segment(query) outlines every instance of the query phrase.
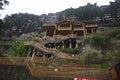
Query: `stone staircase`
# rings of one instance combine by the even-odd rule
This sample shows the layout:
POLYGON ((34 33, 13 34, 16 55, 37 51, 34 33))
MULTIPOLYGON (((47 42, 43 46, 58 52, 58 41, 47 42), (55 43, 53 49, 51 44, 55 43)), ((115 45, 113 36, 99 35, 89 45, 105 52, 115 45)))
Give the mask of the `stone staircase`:
POLYGON ((40 44, 35 42, 28 42, 24 44, 29 45, 37 47, 43 50, 43 51, 50 52, 54 54, 59 57, 67 59, 71 59, 78 60, 80 59, 80 56, 78 55, 72 55, 65 53, 61 52, 58 50, 54 48, 47 48, 40 44))
POLYGON ((57 56, 53 56, 49 58, 39 57, 35 57, 33 58, 33 62, 39 64, 47 64, 51 63, 57 59, 59 58, 57 56))

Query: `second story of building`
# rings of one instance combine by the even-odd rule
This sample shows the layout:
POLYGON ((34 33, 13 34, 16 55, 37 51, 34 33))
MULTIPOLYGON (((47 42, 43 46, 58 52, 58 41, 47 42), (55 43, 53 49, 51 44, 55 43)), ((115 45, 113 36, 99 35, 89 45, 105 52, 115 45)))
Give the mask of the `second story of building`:
POLYGON ((73 21, 66 20, 62 21, 55 23, 49 23, 43 24, 44 27, 46 31, 46 36, 49 36, 54 37, 56 35, 63 35, 64 36, 68 35, 72 34, 70 35, 84 36, 88 33, 91 33, 96 32, 97 28, 97 26, 92 23, 85 23, 77 21, 73 21))

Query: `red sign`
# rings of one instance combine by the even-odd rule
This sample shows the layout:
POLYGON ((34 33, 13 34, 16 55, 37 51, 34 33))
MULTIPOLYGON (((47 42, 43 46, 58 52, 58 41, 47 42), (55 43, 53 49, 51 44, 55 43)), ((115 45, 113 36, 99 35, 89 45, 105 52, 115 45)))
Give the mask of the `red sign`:
POLYGON ((98 80, 100 79, 90 78, 74 78, 74 80, 98 80))

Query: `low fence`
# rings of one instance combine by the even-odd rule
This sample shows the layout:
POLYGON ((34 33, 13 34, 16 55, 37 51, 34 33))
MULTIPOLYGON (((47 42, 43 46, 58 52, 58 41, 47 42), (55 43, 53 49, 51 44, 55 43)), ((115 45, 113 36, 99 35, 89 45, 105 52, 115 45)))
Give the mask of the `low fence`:
POLYGON ((92 78, 101 79, 110 80, 111 78, 111 77, 110 73, 108 69, 98 68, 85 68, 71 67, 47 67, 43 66, 45 67, 40 66, 36 66, 35 64, 30 61, 28 62, 28 66, 33 76, 36 76, 41 77, 39 76, 44 77, 56 77, 71 78, 79 77, 84 78, 92 78))
POLYGON ((48 67, 42 66, 38 66, 28 57, 29 58, 23 57, 18 57, 20 58, 12 57, 0 57, 0 64, 3 65, 27 65, 30 71, 33 76, 42 77, 58 77, 69 78, 73 78, 77 77, 80 78, 78 77, 85 78, 93 78, 100 79, 111 80, 111 75, 109 69, 97 68, 86 68, 70 67, 50 67, 46 66, 48 67))
POLYGON ((0 57, 0 64, 7 65, 26 65, 27 61, 27 58, 25 57, 0 57))
POLYGON ((106 79, 110 78, 109 71, 108 70, 100 69, 88 69, 84 68, 86 69, 76 68, 66 68, 62 67, 56 68, 50 67, 52 68, 44 68, 46 67, 42 68, 37 67, 33 70, 36 70, 34 71, 36 75, 34 76, 39 76, 43 75, 41 76, 55 77, 66 77, 73 78, 77 77, 88 78, 95 78, 102 79, 106 79))
POLYGON ((57 56, 53 56, 49 58, 43 57, 34 57, 33 60, 34 63, 40 63, 47 64, 52 62, 58 58, 57 56))

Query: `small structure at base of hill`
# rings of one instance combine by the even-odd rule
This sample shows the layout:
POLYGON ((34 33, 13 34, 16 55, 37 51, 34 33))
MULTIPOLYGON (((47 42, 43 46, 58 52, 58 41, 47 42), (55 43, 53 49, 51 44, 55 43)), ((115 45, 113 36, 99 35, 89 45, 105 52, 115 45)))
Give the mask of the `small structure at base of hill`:
POLYGON ((112 66, 110 70, 111 71, 112 79, 115 80, 120 80, 120 62, 118 63, 117 63, 113 65, 112 66))

